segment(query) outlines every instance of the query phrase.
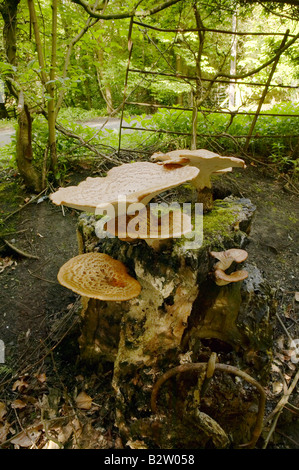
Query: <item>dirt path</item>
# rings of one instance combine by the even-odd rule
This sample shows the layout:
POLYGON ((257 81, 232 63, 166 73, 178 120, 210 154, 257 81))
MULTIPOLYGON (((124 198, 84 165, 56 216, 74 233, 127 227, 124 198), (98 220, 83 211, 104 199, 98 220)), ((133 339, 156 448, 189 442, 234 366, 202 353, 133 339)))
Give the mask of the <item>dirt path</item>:
MULTIPOLYGON (((77 253, 76 225, 77 221, 77 214, 73 210, 59 208, 50 203, 49 199, 41 197, 28 205, 14 216, 8 219, 6 229, 10 234, 5 239, 13 246, 39 259, 22 256, 8 246, 2 246, 2 267, 0 277, 0 338, 5 342, 5 354, 8 361, 10 357, 20 357, 32 345, 36 346, 38 342, 47 338, 52 323, 59 314, 65 311, 75 298, 72 292, 62 287, 57 281, 57 273, 61 265, 77 253)), ((6 215, 10 210, 16 210, 19 204, 23 205, 31 196, 18 189, 15 181, 10 181, 5 184, 0 196, 1 201, 0 206, 6 215)))

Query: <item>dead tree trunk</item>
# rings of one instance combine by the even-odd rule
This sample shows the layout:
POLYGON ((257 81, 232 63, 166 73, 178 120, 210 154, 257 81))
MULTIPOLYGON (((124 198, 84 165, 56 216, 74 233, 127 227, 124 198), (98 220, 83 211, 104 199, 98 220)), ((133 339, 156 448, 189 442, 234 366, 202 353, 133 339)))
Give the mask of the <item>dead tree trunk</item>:
POLYGON ((215 202, 214 208, 203 220, 204 234, 202 246, 195 250, 185 250, 183 240, 175 241, 166 250, 154 251, 142 241, 132 244, 116 239, 98 239, 95 234, 95 217, 82 215, 78 228, 79 252, 100 251, 122 261, 143 287, 138 298, 123 302, 108 302, 84 299, 80 342, 81 360, 87 363, 98 364, 99 369, 113 367, 113 385, 116 397, 116 424, 125 442, 132 448, 196 448, 237 446, 247 441, 255 442, 254 436, 259 434, 264 401, 264 396, 259 400, 262 387, 257 383, 258 390, 245 388, 243 383, 235 381, 231 373, 237 369, 242 377, 247 377, 244 370, 261 383, 266 383, 271 362, 272 324, 274 305, 271 292, 256 268, 248 263, 249 276, 246 281, 219 287, 212 277, 213 262, 208 253, 212 250, 221 251, 228 248, 245 246, 254 210, 250 201, 229 199, 215 202), (177 374, 163 384, 153 399, 153 390, 157 390, 157 380, 171 369, 185 364, 192 369, 183 374, 177 374), (195 371, 194 363, 206 363, 216 354, 220 364, 209 378, 206 374, 206 365, 195 371))

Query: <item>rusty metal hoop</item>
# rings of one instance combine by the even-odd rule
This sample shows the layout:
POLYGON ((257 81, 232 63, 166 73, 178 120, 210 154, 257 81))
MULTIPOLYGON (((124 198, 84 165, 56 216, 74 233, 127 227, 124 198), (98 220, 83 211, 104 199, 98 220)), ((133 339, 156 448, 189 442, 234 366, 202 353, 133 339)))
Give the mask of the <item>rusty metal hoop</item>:
MULTIPOLYGON (((254 448, 255 445, 262 431, 266 400, 266 395, 263 387, 254 379, 248 374, 237 368, 236 367, 220 363, 215 363, 215 371, 217 370, 238 376, 257 388, 259 392, 260 396, 258 409, 255 427, 254 427, 250 441, 239 446, 240 447, 254 448)), ((164 383, 172 377, 180 373, 191 371, 199 371, 208 367, 207 361, 202 363, 193 363, 180 365, 169 370, 162 375, 153 386, 151 397, 151 408, 153 413, 157 415, 157 398, 159 390, 164 383)))

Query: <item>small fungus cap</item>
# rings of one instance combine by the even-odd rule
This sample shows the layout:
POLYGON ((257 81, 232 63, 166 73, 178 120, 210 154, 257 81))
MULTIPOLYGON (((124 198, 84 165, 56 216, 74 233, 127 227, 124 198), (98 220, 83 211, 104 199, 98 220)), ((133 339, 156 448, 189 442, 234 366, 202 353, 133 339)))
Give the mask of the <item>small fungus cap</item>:
POLYGON ((149 162, 138 162, 121 165, 110 169, 105 178, 99 177, 89 177, 77 186, 72 186, 60 189, 49 196, 52 202, 57 205, 63 205, 85 211, 98 213, 97 209, 104 210, 108 205, 118 207, 119 197, 125 195, 127 205, 134 203, 142 203, 145 205, 156 195, 166 190, 195 179, 199 173, 199 169, 194 167, 184 167, 180 166, 173 169, 165 167, 149 162))
POLYGON ((232 273, 230 274, 226 274, 223 270, 219 269, 216 269, 214 273, 215 279, 215 283, 219 286, 223 286, 233 282, 238 282, 243 280, 247 278, 248 276, 248 272, 244 270, 240 270, 232 273))
POLYGON ((247 259, 248 255, 248 254, 245 250, 234 248, 225 251, 217 252, 214 251, 210 252, 210 255, 215 258, 219 260, 216 264, 215 267, 216 269, 220 269, 224 271, 230 267, 233 262, 239 263, 243 262, 247 259))
POLYGON ((76 256, 65 263, 60 269, 57 277, 60 284, 85 297, 93 298, 103 300, 112 300, 117 301, 128 300, 138 296, 141 290, 141 286, 138 281, 128 274, 126 266, 121 262, 103 253, 91 252, 76 256))

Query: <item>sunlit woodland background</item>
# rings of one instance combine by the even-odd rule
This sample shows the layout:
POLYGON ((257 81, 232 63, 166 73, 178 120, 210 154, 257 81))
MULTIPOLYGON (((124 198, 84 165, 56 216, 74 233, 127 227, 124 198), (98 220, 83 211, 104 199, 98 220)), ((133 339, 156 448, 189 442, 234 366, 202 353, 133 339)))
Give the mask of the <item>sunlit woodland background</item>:
POLYGON ((2 166, 18 167, 28 187, 38 191, 42 190, 49 180, 59 181, 75 159, 92 157, 112 159, 121 148, 135 150, 135 156, 169 148, 204 147, 221 153, 247 151, 274 163, 281 172, 296 172, 299 128, 298 100, 299 68, 297 36, 299 32, 298 9, 292 3, 276 2, 189 1, 143 2, 135 9, 134 2, 105 1, 88 5, 84 2, 45 0, 33 1, 3 0, 0 4, 3 33, 0 52, 1 90, 1 127, 14 125, 18 131, 10 144, 1 148, 0 160, 2 166), (137 130, 119 134, 119 129, 94 130, 82 124, 98 117, 121 118, 121 131, 123 122, 137 130))
MULTIPOLYGON (((237 0, 77 0, 0 0, 0 22, 3 33, 0 40, 0 413, 0 445, 4 448, 84 448, 119 449, 124 447, 116 422, 115 391, 112 386, 113 363, 84 368, 78 362, 82 299, 56 281, 58 270, 67 261, 78 254, 78 211, 66 206, 56 207, 48 197, 61 186, 73 186, 90 176, 105 176, 112 167, 126 163, 148 161, 154 152, 201 148, 226 156, 243 158, 247 167, 213 178, 213 198, 219 202, 232 196, 254 207, 254 220, 247 241, 248 258, 258 286, 263 278, 272 286, 267 295, 255 288, 248 310, 260 323, 274 298, 273 360, 267 391, 267 415, 259 447, 299 448, 298 416, 299 404, 296 388, 299 378, 297 363, 293 362, 290 341, 298 339, 298 236, 299 88, 299 1, 237 0), (5 363, 1 362, 1 348, 5 343, 5 363)), ((242 418, 243 394, 236 400, 230 390, 227 396, 221 391, 218 410, 226 409, 223 420, 230 430, 230 417, 242 418)), ((230 223, 223 208, 217 219, 204 216, 207 230, 215 228, 217 249, 224 244, 223 225, 230 223)), ((244 365, 264 364, 254 350, 246 350, 244 365)), ((137 246, 136 253, 153 267, 156 260, 150 251, 137 246)), ((217 345, 226 363, 231 361, 231 349, 217 345)), ((239 237, 240 222, 233 223, 231 237, 239 237)), ((171 192, 165 195, 171 201, 179 193, 171 192)), ((160 287, 159 268, 153 270, 160 287)), ((139 386, 138 375, 130 383, 139 386)), ((165 260, 170 263, 173 258, 166 253, 165 260)), ((175 301, 169 296, 169 306, 175 301)))

